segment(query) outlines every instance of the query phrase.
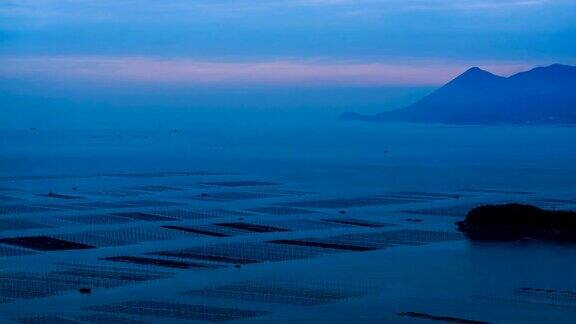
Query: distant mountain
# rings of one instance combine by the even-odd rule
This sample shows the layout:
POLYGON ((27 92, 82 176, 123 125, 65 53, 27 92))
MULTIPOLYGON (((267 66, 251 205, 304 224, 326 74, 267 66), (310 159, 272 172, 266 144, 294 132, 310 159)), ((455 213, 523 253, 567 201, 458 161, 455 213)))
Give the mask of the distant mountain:
POLYGON ((476 67, 469 69, 448 83, 412 105, 405 108, 373 115, 362 115, 350 112, 341 115, 339 119, 352 120, 359 120, 379 122, 391 122, 395 121, 458 124, 576 124, 576 67, 557 64, 546 67, 539 67, 507 77, 498 76, 476 67))

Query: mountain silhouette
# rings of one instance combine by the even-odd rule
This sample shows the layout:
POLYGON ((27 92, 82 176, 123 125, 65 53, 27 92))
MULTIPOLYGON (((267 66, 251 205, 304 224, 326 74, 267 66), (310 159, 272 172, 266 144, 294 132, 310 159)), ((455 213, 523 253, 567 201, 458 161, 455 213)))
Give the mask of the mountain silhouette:
POLYGON ((507 77, 498 76, 477 67, 471 68, 429 95, 408 107, 375 115, 362 115, 354 113, 346 113, 340 116, 341 119, 383 122, 392 122, 396 121, 456 124, 571 124, 576 123, 576 67, 558 64, 545 67, 539 67, 507 77))

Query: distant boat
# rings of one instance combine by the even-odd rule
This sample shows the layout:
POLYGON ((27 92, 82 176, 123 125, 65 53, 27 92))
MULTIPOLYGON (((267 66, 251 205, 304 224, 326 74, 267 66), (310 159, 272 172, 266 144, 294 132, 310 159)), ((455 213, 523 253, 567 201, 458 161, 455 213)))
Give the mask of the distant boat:
POLYGON ((456 124, 572 124, 576 123, 576 67, 558 64, 545 67, 539 67, 507 77, 498 76, 477 67, 471 68, 432 93, 412 105, 405 108, 373 115, 363 115, 351 112, 341 115, 339 119, 348 120, 359 120, 377 122, 414 122, 456 124))

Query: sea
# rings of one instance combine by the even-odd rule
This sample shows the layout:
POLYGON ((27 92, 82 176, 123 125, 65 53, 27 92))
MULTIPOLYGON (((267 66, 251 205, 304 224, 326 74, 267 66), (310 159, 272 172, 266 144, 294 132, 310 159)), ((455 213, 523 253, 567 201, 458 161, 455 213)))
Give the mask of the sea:
POLYGON ((240 109, 206 113, 192 113, 169 119, 162 114, 146 117, 147 127, 134 126, 143 115, 132 109, 127 124, 86 118, 81 126, 55 123, 46 128, 40 121, 21 127, 3 127, 0 136, 0 323, 175 323, 231 321, 243 323, 423 323, 430 321, 468 323, 573 323, 576 319, 576 250, 572 245, 531 241, 513 242, 473 242, 457 231, 456 225, 471 208, 484 204, 514 202, 527 203, 549 209, 576 210, 576 128, 570 126, 492 125, 449 125, 339 121, 332 111, 313 112, 266 109, 240 109))

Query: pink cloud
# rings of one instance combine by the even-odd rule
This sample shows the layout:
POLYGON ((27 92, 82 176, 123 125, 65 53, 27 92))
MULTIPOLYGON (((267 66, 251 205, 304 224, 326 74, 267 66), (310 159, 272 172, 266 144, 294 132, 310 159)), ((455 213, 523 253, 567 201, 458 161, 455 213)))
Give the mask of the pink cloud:
POLYGON ((3 76, 24 77, 31 77, 38 80, 48 80, 52 78, 84 81, 132 83, 150 83, 192 85, 308 85, 312 86, 335 85, 435 85, 444 83, 457 75, 472 65, 478 65, 494 73, 507 74, 526 69, 527 64, 510 62, 485 62, 481 64, 472 64, 464 62, 442 62, 426 60, 401 60, 397 62, 371 61, 367 62, 351 61, 339 61, 320 59, 291 60, 285 59, 275 59, 252 61, 203 60, 186 58, 170 58, 86 56, 63 56, 59 57, 5 57, 0 59, 0 71, 3 76))

